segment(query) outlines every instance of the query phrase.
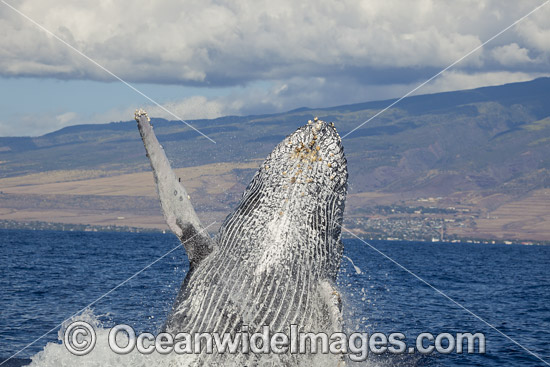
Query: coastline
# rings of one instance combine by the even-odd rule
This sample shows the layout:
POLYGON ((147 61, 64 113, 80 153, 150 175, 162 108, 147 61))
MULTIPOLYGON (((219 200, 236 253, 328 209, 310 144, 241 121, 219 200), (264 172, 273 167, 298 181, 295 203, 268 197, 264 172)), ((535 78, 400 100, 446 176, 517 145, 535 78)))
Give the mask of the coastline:
MULTIPOLYGON (((170 234, 169 228, 142 227, 138 227, 118 225, 102 225, 80 224, 51 222, 35 221, 30 221, 26 222, 10 220, 0 220, 0 230, 20 230, 43 231, 95 232, 150 233, 157 233, 170 234)), ((478 244, 482 245, 487 244, 518 245, 535 245, 546 246, 550 245, 550 241, 537 241, 526 239, 521 240, 513 239, 462 238, 455 236, 451 238, 438 239, 385 237, 366 232, 360 228, 353 228, 352 231, 358 236, 366 240, 377 241, 402 242, 408 242, 442 244, 478 244)), ((343 230, 342 239, 354 239, 354 237, 346 234, 343 230)))

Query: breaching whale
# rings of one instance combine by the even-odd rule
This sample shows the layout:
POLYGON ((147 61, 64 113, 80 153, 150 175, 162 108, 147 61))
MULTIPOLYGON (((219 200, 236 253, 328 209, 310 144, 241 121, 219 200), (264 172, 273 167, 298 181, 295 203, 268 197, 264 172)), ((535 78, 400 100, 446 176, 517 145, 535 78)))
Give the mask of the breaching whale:
MULTIPOLYGON (((343 246, 340 238, 347 187, 347 165, 339 135, 333 125, 316 119, 299 128, 277 145, 261 166, 246 189, 237 207, 225 220, 216 236, 211 238, 198 218, 185 189, 171 168, 168 160, 154 133, 150 120, 144 110, 137 110, 135 117, 153 171, 162 210, 169 228, 182 242, 189 259, 190 267, 163 330, 172 333, 233 333, 241 331, 245 325, 251 334, 268 324, 271 332, 288 332, 290 325, 296 325, 302 332, 338 332, 342 329, 341 304, 335 283, 343 253, 343 246)), ((225 358, 238 358, 239 364, 258 365, 257 356, 199 355, 195 363, 199 365, 211 365, 225 358)), ((295 364, 302 356, 285 353, 274 357, 274 365, 295 364)))

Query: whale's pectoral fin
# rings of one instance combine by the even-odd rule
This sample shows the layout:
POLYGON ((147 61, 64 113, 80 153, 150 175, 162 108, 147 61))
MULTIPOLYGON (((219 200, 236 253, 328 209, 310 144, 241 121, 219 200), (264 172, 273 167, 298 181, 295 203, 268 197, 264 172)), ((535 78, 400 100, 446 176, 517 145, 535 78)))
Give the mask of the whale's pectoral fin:
POLYGON ((172 169, 162 147, 155 136, 150 120, 145 111, 137 109, 135 117, 153 172, 162 209, 166 222, 171 230, 182 242, 187 253, 191 265, 196 264, 212 252, 215 244, 202 225, 190 201, 189 196, 172 169))

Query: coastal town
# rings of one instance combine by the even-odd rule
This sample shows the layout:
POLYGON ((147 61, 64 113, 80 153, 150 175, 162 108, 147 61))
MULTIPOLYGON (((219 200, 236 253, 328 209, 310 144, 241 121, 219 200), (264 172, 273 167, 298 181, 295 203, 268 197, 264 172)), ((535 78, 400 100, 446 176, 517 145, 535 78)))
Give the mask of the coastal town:
POLYGON ((398 241, 407 241, 459 243, 494 244, 498 243, 507 244, 520 244, 524 245, 547 244, 543 241, 521 240, 509 238, 495 238, 463 235, 470 229, 475 229, 477 220, 486 214, 475 208, 464 206, 451 206, 443 207, 436 205, 441 198, 433 198, 419 198, 414 201, 395 205, 380 205, 357 210, 352 214, 346 217, 346 228, 358 236, 371 240, 398 241))

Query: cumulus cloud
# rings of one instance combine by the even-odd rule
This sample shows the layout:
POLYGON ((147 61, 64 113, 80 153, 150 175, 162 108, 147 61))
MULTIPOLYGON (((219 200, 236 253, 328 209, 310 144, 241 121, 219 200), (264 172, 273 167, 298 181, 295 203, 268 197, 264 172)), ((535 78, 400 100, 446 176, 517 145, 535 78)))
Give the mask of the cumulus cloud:
POLYGON ((550 15, 550 9, 541 9, 541 11, 534 13, 531 17, 527 19, 518 26, 517 32, 521 39, 523 44, 532 49, 539 52, 547 57, 550 52, 550 25, 547 20, 550 15))
POLYGON ((456 71, 451 71, 446 73, 445 73, 431 84, 422 89, 422 93, 432 93, 465 89, 471 89, 486 86, 493 86, 502 84, 529 81, 537 77, 547 75, 542 73, 538 74, 534 73, 500 71, 494 72, 473 73, 469 74, 464 72, 456 71))
MULTIPOLYGON (((197 96, 163 103, 161 107, 151 104, 140 106, 145 108, 151 116, 174 120, 174 115, 186 120, 222 117, 220 116, 272 113, 289 110, 300 107, 320 107, 333 106, 363 102, 367 100, 380 100, 389 99, 403 95, 415 88, 419 84, 411 83, 404 83, 381 85, 365 85, 351 79, 347 80, 316 78, 294 78, 281 82, 275 83, 268 88, 252 88, 216 97, 197 96), (169 114, 167 110, 175 115, 169 114)), ((470 74, 458 71, 449 71, 415 94, 441 92, 526 81, 544 75, 519 72, 487 72, 470 74)), ((131 107, 124 109, 114 109, 104 113, 94 115, 91 121, 99 123, 109 121, 122 121, 130 119, 134 111, 131 107)))
MULTIPOLYGON (((309 0, 300 2, 300 7, 292 0, 266 1, 226 1, 112 2, 67 2, 59 0, 44 2, 25 0, 12 4, 19 10, 127 81, 213 86, 241 84, 256 80, 279 80, 298 76, 307 77, 352 73, 405 68, 441 68, 451 63, 540 3, 536 0, 519 2, 466 0, 458 2, 418 1, 403 1, 309 0)), ((36 27, 9 8, 1 5, 0 32, 11 35, 0 40, 0 72, 4 75, 16 76, 27 75, 69 78, 112 79, 109 75, 36 27)), ((546 21, 550 13, 550 6, 517 30, 511 30, 511 36, 520 49, 530 46, 537 52, 544 53, 549 51, 546 21)), ((484 68, 483 50, 463 62, 462 67, 484 68)))
POLYGON ((85 123, 85 120, 75 113, 71 112, 57 114, 54 112, 49 112, 45 113, 20 113, 10 116, 0 115, 0 136, 30 136, 28 135, 38 136, 77 123, 85 123))
POLYGON ((66 112, 56 116, 56 120, 62 125, 64 125, 73 120, 77 117, 77 114, 73 112, 66 112))
MULTIPOLYGON (((543 0, 467 0, 447 2, 431 0, 406 1, 402 0, 305 0, 298 3, 291 0, 221 0, 144 2, 116 1, 85 2, 8 0, 11 5, 129 83, 152 83, 211 88, 230 88, 230 92, 214 97, 208 94, 162 102, 163 106, 184 119, 211 118, 231 114, 270 113, 306 106, 319 107, 399 97, 466 54, 540 4, 543 0)), ((423 93, 499 84, 547 75, 550 50, 549 4, 465 59, 418 92, 423 93)), ((32 77, 77 80, 113 81, 113 77, 39 28, 7 6, 0 4, 0 56, 0 77, 32 77)), ((75 123, 127 120, 136 106, 127 106, 86 116, 78 112, 50 112, 51 128, 75 123)), ((161 108, 149 106, 152 115, 174 119, 161 108)))
POLYGON ((491 52, 492 56, 496 61, 505 66, 512 66, 525 63, 533 62, 534 60, 531 59, 528 54, 528 49, 519 47, 518 43, 513 43, 505 46, 495 47, 491 52))

